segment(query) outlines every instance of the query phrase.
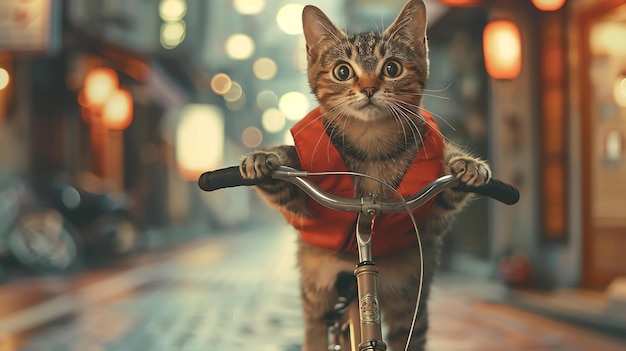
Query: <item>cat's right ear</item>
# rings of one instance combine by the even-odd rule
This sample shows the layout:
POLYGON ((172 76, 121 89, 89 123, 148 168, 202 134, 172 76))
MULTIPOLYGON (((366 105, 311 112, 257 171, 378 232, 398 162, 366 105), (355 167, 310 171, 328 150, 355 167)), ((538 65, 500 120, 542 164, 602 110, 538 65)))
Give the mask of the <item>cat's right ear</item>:
POLYGON ((319 46, 324 40, 329 39, 335 40, 339 42, 341 38, 345 36, 345 34, 333 24, 323 12, 318 8, 312 5, 308 5, 304 7, 302 15, 303 30, 306 42, 307 50, 308 55, 316 62, 319 52, 319 46))

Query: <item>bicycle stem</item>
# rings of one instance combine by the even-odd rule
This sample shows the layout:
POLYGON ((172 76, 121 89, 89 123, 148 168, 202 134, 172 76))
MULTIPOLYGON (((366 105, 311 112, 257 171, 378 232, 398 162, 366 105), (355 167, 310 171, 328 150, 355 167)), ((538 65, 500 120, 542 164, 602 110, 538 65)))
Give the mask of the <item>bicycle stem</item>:
POLYGON ((358 302, 361 336, 360 344, 358 346, 358 351, 387 351, 387 346, 382 340, 382 331, 380 307, 378 299, 377 286, 378 269, 373 261, 371 251, 371 235, 374 222, 374 217, 377 211, 365 211, 359 213, 357 221, 356 234, 359 256, 359 263, 354 272, 357 279, 358 302))

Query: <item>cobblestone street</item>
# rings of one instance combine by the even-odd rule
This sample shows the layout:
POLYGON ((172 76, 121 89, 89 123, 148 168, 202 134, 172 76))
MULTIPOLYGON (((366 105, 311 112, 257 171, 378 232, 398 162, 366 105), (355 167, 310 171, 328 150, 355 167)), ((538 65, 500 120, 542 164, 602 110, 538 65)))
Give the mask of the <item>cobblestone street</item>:
MULTIPOLYGON (((187 246, 164 259, 152 261, 57 295, 0 318, 0 351, 119 351, 222 350, 295 351, 300 349, 302 326, 297 284, 298 278, 295 264, 293 234, 286 230, 273 234, 266 229, 240 233, 228 233, 187 246)), ((504 305, 485 301, 472 292, 472 281, 443 275, 434 289, 431 310, 431 326, 428 351, 522 350, 613 351, 626 350, 626 342, 504 305)), ((48 279, 46 285, 61 284, 48 279)))

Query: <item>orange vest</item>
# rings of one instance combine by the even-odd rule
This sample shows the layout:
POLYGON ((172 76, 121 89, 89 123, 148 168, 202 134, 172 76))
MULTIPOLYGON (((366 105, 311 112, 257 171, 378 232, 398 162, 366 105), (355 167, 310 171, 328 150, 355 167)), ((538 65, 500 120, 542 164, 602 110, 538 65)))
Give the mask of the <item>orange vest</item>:
MULTIPOLYGON (((312 245, 333 250, 357 252, 355 229, 357 213, 330 210, 309 198, 308 207, 315 217, 309 218, 299 218, 282 211, 288 222, 299 230, 302 240, 312 245)), ((310 172, 325 171, 348 171, 339 153, 330 140, 322 123, 321 110, 317 107, 291 129, 302 169, 310 172)), ((443 165, 444 142, 436 122, 429 113, 421 113, 432 129, 422 135, 423 144, 397 189, 404 197, 413 195, 430 182, 442 175, 443 165)), ((372 255, 382 255, 396 253, 407 247, 416 241, 413 225, 407 212, 399 214, 381 214, 375 220, 372 233, 372 255)), ((355 198, 354 185, 350 176, 310 176, 312 180, 323 189, 335 195, 355 198)), ((413 212, 418 223, 425 217, 433 200, 413 212)))

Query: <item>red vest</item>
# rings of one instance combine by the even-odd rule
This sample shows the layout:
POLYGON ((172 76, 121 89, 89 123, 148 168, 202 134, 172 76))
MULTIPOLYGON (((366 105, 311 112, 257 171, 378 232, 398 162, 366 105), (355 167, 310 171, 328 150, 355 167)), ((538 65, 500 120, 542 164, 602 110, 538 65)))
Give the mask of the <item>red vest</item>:
MULTIPOLYGON (((333 250, 357 252, 355 232, 357 213, 335 211, 327 208, 310 199, 308 199, 308 209, 314 214, 314 218, 304 218, 294 217, 283 211, 282 213, 290 224, 299 230, 302 240, 312 245, 333 250)), ((302 169, 310 172, 323 171, 348 171, 339 153, 330 140, 322 123, 320 107, 317 107, 291 129, 302 169)), ((419 151, 397 189, 405 197, 415 194, 421 188, 442 175, 443 165, 444 142, 436 122, 430 114, 423 111, 422 115, 431 127, 422 137, 424 145, 419 151)), ((407 213, 379 215, 375 220, 372 235, 372 255, 382 255, 396 253, 407 247, 416 241, 413 225, 407 213)), ((311 179, 323 189, 338 196, 355 197, 354 186, 351 176, 312 176, 311 179)), ((418 223, 426 216, 432 201, 413 212, 418 223)))

